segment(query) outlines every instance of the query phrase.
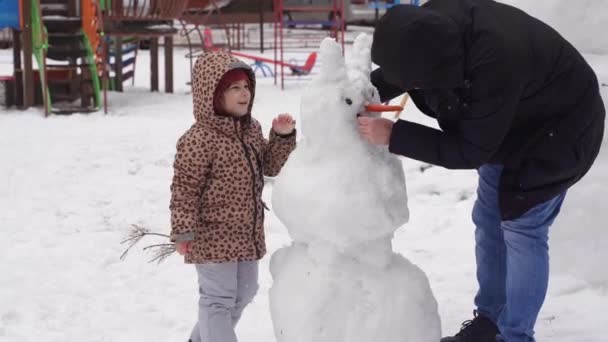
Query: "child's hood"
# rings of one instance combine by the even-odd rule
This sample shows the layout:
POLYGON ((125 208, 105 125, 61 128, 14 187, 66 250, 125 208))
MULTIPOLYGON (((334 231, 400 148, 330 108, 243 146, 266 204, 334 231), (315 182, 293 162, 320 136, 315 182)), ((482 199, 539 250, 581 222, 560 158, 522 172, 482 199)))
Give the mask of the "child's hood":
POLYGON ((217 51, 206 53, 198 58, 193 70, 193 78, 192 83, 193 95, 194 115, 197 122, 202 123, 209 123, 227 121, 231 121, 231 118, 217 116, 214 112, 213 103, 214 92, 222 77, 225 73, 233 69, 240 68, 244 69, 250 77, 250 84, 251 98, 249 108, 250 113, 253 102, 255 93, 255 76, 251 68, 246 64, 226 52, 217 51))

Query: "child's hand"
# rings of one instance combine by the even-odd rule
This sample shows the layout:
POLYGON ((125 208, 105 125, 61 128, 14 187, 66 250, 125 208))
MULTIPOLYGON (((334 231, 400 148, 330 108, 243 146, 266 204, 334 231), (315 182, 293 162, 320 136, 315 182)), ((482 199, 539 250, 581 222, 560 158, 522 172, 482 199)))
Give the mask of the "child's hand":
POLYGON ((280 114, 273 120, 272 124, 272 128, 275 133, 279 135, 289 135, 294 131, 295 127, 295 120, 288 114, 280 114))
POLYGON ((190 247, 191 243, 190 241, 185 241, 187 242, 176 242, 175 244, 176 250, 180 255, 184 255, 190 251, 190 247))

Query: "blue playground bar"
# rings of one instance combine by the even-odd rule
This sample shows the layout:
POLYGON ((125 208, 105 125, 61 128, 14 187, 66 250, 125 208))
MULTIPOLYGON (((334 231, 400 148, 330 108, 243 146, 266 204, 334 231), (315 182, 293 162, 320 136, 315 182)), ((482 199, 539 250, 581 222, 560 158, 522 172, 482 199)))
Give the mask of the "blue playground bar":
POLYGON ((0 0, 0 29, 9 28, 20 28, 19 7, 19 0, 0 0))

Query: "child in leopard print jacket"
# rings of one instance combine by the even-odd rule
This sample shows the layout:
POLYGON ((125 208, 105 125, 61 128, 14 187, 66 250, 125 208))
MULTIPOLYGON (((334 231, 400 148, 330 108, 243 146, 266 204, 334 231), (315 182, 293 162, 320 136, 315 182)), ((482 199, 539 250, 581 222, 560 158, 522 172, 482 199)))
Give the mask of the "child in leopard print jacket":
POLYGON ((210 52, 199 58, 193 72, 193 92, 195 123, 178 141, 171 192, 171 240, 175 242, 177 251, 185 257, 185 262, 196 265, 200 293, 198 322, 191 335, 191 342, 237 342, 234 328, 244 308, 257 293, 258 260, 264 256, 266 250, 263 226, 265 206, 261 198, 265 176, 276 176, 296 144, 295 122, 290 115, 282 114, 273 120, 269 140, 264 139, 260 124, 250 115, 255 92, 255 77, 250 67, 225 52, 210 52))

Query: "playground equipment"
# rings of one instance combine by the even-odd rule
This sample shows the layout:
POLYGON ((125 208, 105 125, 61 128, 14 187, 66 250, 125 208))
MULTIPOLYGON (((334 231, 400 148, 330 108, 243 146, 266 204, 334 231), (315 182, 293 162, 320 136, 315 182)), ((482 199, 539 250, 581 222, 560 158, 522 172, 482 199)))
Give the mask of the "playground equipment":
POLYGON ((165 84, 167 91, 172 91, 172 36, 177 30, 166 24, 181 14, 188 0, 140 0, 0 0, 1 27, 21 21, 15 31, 18 36, 15 42, 14 66, 15 102, 23 108, 42 103, 46 116, 50 113, 63 114, 78 112, 91 112, 100 109, 102 105, 101 90, 103 77, 104 93, 103 102, 107 110, 107 88, 122 90, 122 82, 133 78, 137 54, 138 36, 153 37, 151 58, 152 62, 151 84, 152 90, 158 90, 158 37, 165 37, 166 63, 166 73, 165 84), (39 70, 34 70, 32 60, 36 61, 39 70), (6 1, 11 1, 9 10, 6 1))
POLYGON ((288 20, 289 16, 286 16, 287 13, 328 13, 328 20, 305 21, 308 24, 319 24, 323 27, 328 28, 331 36, 341 43, 343 51, 344 49, 345 31, 344 8, 344 0, 318 0, 312 5, 302 5, 301 1, 289 0, 274 0, 274 12, 275 16, 274 27, 274 37, 275 41, 274 48, 274 59, 281 62, 274 64, 275 85, 279 81, 276 79, 280 77, 281 89, 284 89, 285 77, 284 67, 286 66, 284 60, 284 46, 285 26, 294 25, 299 25, 298 21, 288 20), (279 68, 280 72, 276 69, 279 68))
POLYGON ((91 5, 82 8, 82 13, 78 16, 75 4, 68 1, 50 0, 38 0, 34 4, 32 21, 34 44, 34 53, 39 69, 37 82, 41 83, 41 99, 39 95, 36 102, 43 102, 45 109, 45 113, 66 114, 78 112, 83 113, 96 111, 101 107, 100 82, 98 70, 103 65, 96 52, 100 38, 98 33, 95 29, 95 13, 98 9, 91 5))
POLYGON ((0 0, 0 29, 9 28, 19 28, 21 27, 19 11, 20 11, 20 5, 18 0, 0 0))
POLYGON ((238 50, 245 45, 245 24, 259 24, 259 40, 260 52, 264 52, 264 39, 265 33, 264 24, 269 23, 272 27, 274 59, 246 54, 239 57, 254 59, 253 67, 262 71, 263 75, 272 74, 275 78, 275 85, 279 80, 284 88, 285 73, 284 68, 288 68, 293 75, 301 75, 311 73, 306 67, 313 60, 309 54, 307 60, 302 66, 293 62, 285 60, 285 34, 292 34, 291 30, 284 31, 286 26, 317 23, 325 30, 316 30, 317 41, 308 48, 316 49, 320 41, 328 35, 344 42, 344 22, 342 14, 344 10, 344 0, 315 0, 313 5, 302 5, 291 0, 233 0, 219 6, 218 1, 192 0, 199 3, 197 10, 187 9, 181 19, 182 33, 188 40, 189 52, 186 57, 190 59, 191 66, 193 62, 193 58, 201 53, 218 48, 218 44, 210 44, 211 37, 210 28, 218 28, 223 31, 226 41, 222 48, 228 51, 238 50), (325 13, 329 19, 312 21, 290 21, 285 14, 295 12, 302 13, 325 13), (266 63, 273 64, 273 69, 269 68, 266 63), (192 33, 198 39, 191 38, 192 33))
POLYGON ((12 47, 13 40, 13 36, 12 29, 8 28, 3 28, 5 29, 0 29, 0 49, 7 49, 11 47, 12 47))
POLYGON ((282 67, 286 67, 290 69, 293 75, 300 76, 309 74, 314 66, 317 58, 317 53, 315 52, 310 53, 304 65, 300 66, 295 64, 289 63, 284 62, 271 59, 260 56, 251 55, 234 51, 230 51, 231 54, 235 56, 254 60, 254 64, 252 66, 255 72, 260 67, 265 77, 266 75, 266 71, 269 71, 269 67, 262 63, 270 63, 275 65, 279 65, 282 67))
POLYGON ((20 42, 18 38, 18 33, 21 28, 20 4, 18 0, 0 0, 0 32, 2 32, 0 36, 0 45, 13 46, 13 73, 10 75, 0 75, 0 106, 10 106, 22 102, 21 93, 15 94, 21 83, 21 72, 20 67, 21 61, 20 46, 20 42))
POLYGON ((186 9, 180 18, 179 22, 182 28, 179 35, 187 39, 187 46, 189 51, 186 57, 189 58, 191 74, 193 69, 193 58, 197 56, 205 51, 205 45, 213 45, 203 33, 206 26, 211 18, 221 15, 221 9, 232 1, 226 1, 222 3, 212 0, 190 0, 187 5, 186 9), (193 34, 197 38, 196 42, 191 39, 193 34))
POLYGON ((106 38, 108 46, 108 55, 106 59, 107 67, 110 71, 110 75, 108 77, 108 90, 123 91, 123 83, 131 80, 131 84, 134 85, 134 79, 136 68, 136 64, 140 41, 138 37, 129 36, 123 37, 114 37, 108 36, 106 38))
MULTIPOLYGON (((84 17, 76 16, 76 2, 53 0, 9 0, 12 6, 8 10, 4 7, 1 12, 3 15, 2 26, 5 26, 7 14, 12 18, 14 52, 13 57, 14 64, 12 102, 23 108, 42 103, 47 116, 50 112, 59 113, 88 112, 96 110, 100 104, 99 80, 96 69, 95 53, 91 48, 91 42, 83 27, 84 17), (38 70, 33 69, 33 59, 37 62, 38 70), (79 99, 81 104, 75 104, 79 99)), ((1 0, 5 5, 7 0, 1 0)))
MULTIPOLYGON (((187 35, 192 56, 196 45, 204 48, 204 29, 212 25, 225 29, 227 40, 226 48, 231 51, 233 46, 240 47, 244 40, 243 33, 244 24, 260 24, 260 49, 264 47, 264 22, 273 26, 275 59, 240 53, 240 57, 252 59, 255 67, 262 67, 267 63, 274 64, 275 85, 280 77, 282 87, 285 67, 295 75, 309 74, 316 59, 316 54, 310 54, 303 65, 284 60, 283 45, 284 11, 326 11, 336 19, 325 22, 329 34, 343 41, 343 0, 317 0, 318 6, 288 6, 288 0, 0 0, 0 28, 10 27, 14 36, 14 75, 3 76, 0 81, 4 88, 14 89, 8 97, 23 109, 39 103, 45 108, 45 115, 97 111, 103 106, 107 112, 108 99, 107 90, 123 90, 123 82, 133 81, 139 44, 142 39, 150 40, 150 87, 152 91, 159 91, 159 40, 164 39, 165 65, 165 92, 173 92, 173 37, 178 31, 173 22, 181 23, 181 32, 187 35), (189 38, 192 32, 198 35, 200 40, 197 44, 189 38)), ((270 71, 267 64, 263 72, 270 71)))
POLYGON ((104 19, 110 21, 118 23, 126 21, 151 21, 172 19, 180 16, 188 4, 189 0, 174 0, 170 1, 154 0, 142 0, 138 1, 128 0, 108 0, 103 4, 104 12, 104 19))
MULTIPOLYGON (((260 70, 264 76, 274 76, 273 72, 267 64, 268 63, 275 65, 280 65, 289 68, 293 75, 301 76, 310 74, 316 62, 317 56, 317 52, 311 52, 308 56, 304 64, 305 65, 298 65, 294 63, 289 63, 261 56, 231 50, 227 50, 227 52, 235 56, 252 60, 255 62, 251 65, 254 71, 260 70)), ((210 51, 221 50, 223 47, 215 45, 213 40, 212 33, 210 28, 206 28, 203 33, 204 51, 210 51)), ((188 57, 192 58, 198 55, 196 54, 188 57)))
POLYGON ((122 91, 124 82, 134 77, 137 54, 137 49, 140 39, 150 40, 150 91, 159 91, 159 44, 161 38, 164 42, 165 62, 165 92, 173 93, 173 37, 178 31, 173 25, 173 21, 181 16, 187 7, 189 0, 142 0, 138 1, 130 0, 106 0, 101 2, 100 29, 104 36, 102 52, 104 63, 107 66, 103 73, 104 87, 104 109, 107 113, 107 90, 110 88, 114 90, 122 91))
POLYGON ((429 0, 395 0, 387 1, 369 0, 369 5, 368 3, 369 8, 390 8, 397 5, 404 4, 408 4, 418 6, 429 0))

